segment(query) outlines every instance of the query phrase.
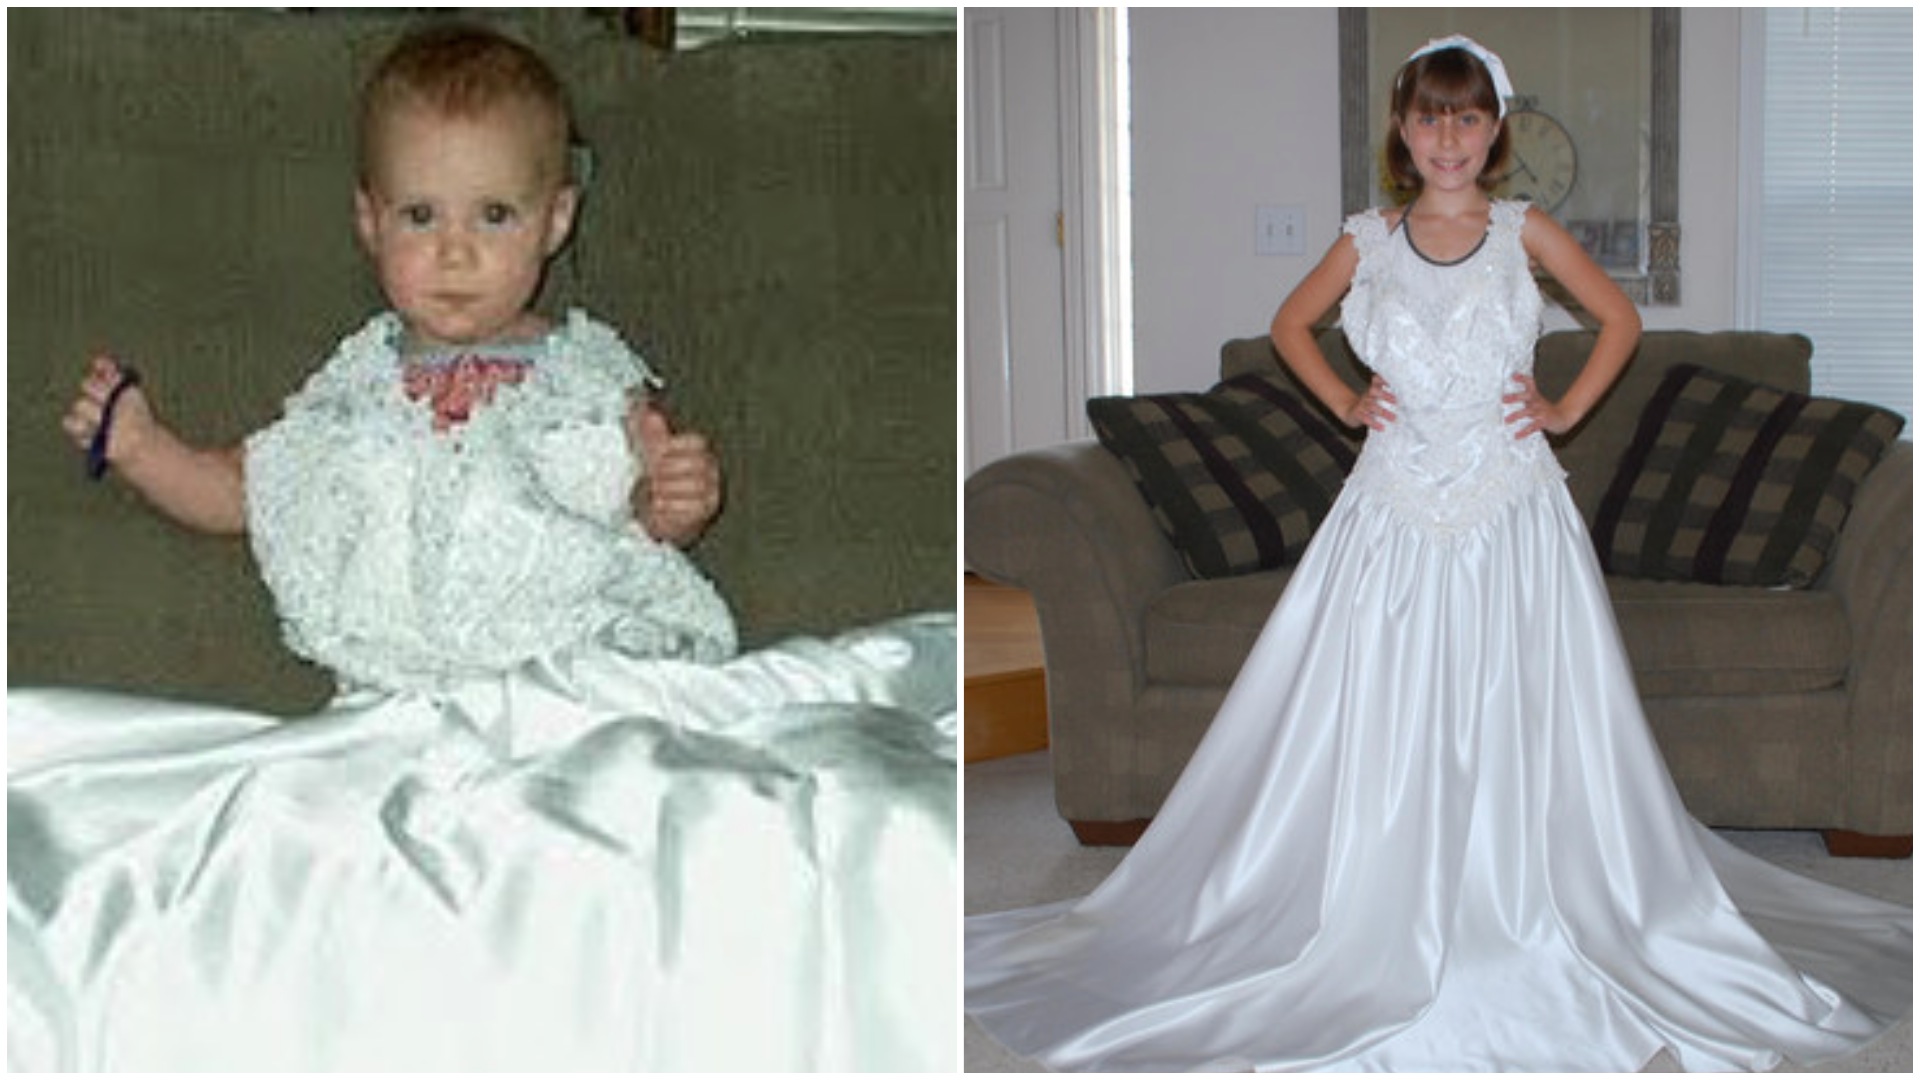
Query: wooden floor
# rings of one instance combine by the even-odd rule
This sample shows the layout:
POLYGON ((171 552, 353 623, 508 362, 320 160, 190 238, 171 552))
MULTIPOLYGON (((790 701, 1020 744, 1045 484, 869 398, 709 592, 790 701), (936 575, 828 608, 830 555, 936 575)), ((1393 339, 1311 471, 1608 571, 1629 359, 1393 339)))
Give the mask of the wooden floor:
POLYGON ((1033 604, 1025 592, 968 575, 964 587, 964 756, 970 762, 1034 751, 1047 746, 1043 653, 1033 604))

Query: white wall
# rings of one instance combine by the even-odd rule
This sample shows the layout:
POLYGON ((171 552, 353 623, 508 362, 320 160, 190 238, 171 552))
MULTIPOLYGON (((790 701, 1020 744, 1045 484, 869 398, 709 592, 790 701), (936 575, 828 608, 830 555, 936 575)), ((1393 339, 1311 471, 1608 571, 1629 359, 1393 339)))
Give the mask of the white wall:
MULTIPOLYGON (((1135 391, 1202 389, 1217 379, 1218 347, 1225 338, 1264 334, 1275 308, 1336 237, 1340 219, 1338 12, 1328 9, 1134 9, 1131 14, 1134 218, 1135 391), (1252 248, 1256 205, 1305 206, 1308 255, 1297 257, 1256 256, 1252 248)), ((1681 30, 1681 306, 1643 309, 1647 328, 1721 329, 1733 326, 1736 213, 1734 194, 1739 78, 1739 10, 1687 8, 1681 30)))
POLYGON ((1337 10, 1291 9, 1133 9, 1130 15, 1134 283, 1134 388, 1137 393, 1204 388, 1216 380, 1220 342, 1229 337, 1263 334, 1277 305, 1335 237, 1340 221, 1337 10), (1253 252, 1255 207, 1264 204, 1305 206, 1307 257, 1261 257, 1253 252))

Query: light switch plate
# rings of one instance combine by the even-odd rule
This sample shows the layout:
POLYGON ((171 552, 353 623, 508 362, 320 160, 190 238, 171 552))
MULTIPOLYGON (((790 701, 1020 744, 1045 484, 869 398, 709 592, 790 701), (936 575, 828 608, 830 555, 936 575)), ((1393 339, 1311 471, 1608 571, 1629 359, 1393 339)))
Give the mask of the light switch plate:
POLYGON ((1256 212, 1255 254, 1265 256, 1301 255, 1305 253, 1304 208, 1300 206, 1258 206, 1256 212))

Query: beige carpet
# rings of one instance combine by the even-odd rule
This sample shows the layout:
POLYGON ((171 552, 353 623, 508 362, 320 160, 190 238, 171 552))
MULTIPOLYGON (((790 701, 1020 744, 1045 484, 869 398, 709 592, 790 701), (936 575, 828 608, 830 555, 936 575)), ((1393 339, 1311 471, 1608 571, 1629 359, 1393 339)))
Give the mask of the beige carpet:
MULTIPOLYGON (((965 911, 972 914, 1082 896, 1102 881, 1124 855, 1124 850, 1081 848, 1053 807, 1047 756, 1044 752, 969 764, 965 770, 965 911)), ((1911 860, 1851 860, 1826 857, 1817 835, 1791 832, 1728 832, 1726 837, 1742 847, 1798 872, 1880 897, 1911 904, 1911 860)), ((1780 1071, 1912 1073, 1912 1024, 1910 1018, 1855 1056, 1811 1070, 1784 1068, 1780 1071)), ((997 1045, 969 1020, 965 1030, 964 1063, 966 1072, 1034 1072, 1038 1067, 997 1045)), ((1663 1053, 1645 1071, 1677 1071, 1674 1062, 1663 1053)))

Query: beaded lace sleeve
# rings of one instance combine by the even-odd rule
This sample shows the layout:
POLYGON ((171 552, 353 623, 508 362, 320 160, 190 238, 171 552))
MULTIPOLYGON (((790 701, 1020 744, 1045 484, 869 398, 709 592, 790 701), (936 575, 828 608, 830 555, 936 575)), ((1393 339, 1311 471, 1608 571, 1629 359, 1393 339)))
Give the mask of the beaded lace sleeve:
POLYGON ((1353 280, 1341 307, 1341 325, 1364 325, 1371 316, 1372 281, 1377 275, 1382 255, 1391 235, 1383 215, 1376 209, 1368 209, 1348 216, 1343 223, 1343 233, 1353 238, 1358 258, 1353 280))

